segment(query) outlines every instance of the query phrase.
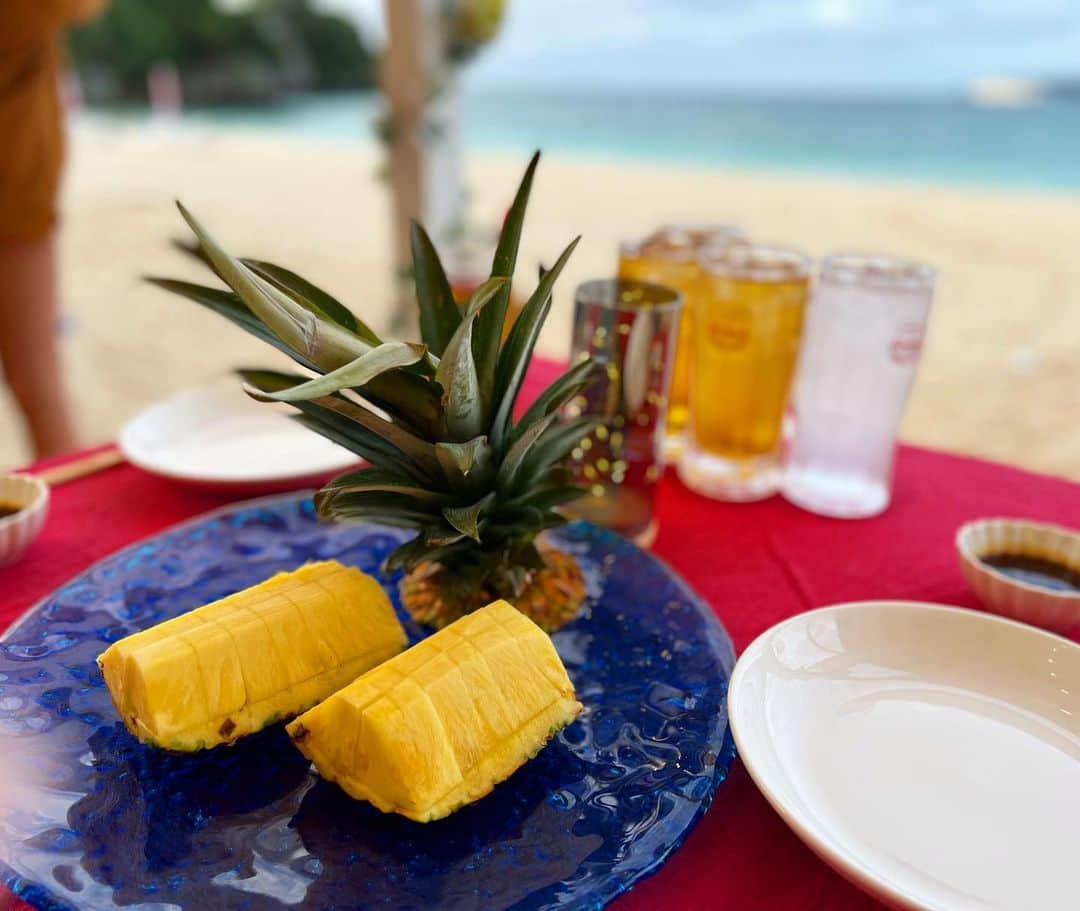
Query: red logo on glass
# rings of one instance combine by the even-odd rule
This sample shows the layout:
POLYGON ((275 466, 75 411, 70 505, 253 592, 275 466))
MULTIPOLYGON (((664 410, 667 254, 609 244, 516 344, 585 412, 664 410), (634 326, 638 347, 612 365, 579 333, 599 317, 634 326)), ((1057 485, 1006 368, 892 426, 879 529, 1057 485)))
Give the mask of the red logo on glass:
POLYGON ((892 361, 897 364, 904 365, 913 364, 918 360, 923 342, 924 326, 922 322, 906 322, 899 325, 889 347, 889 354, 892 361))

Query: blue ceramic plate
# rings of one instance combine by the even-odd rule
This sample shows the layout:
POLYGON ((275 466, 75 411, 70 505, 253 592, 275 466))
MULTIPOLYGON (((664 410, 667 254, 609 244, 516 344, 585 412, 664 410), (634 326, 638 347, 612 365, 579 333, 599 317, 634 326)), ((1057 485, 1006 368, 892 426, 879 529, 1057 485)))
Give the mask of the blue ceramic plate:
MULTIPOLYGON (((110 642, 310 560, 334 558, 372 573, 407 533, 376 526, 320 525, 306 497, 292 496, 248 503, 181 526, 106 559, 34 608, 0 642, 0 881, 32 904, 45 909, 183 908, 197 911, 376 908, 546 909, 598 908, 661 865, 707 808, 733 757, 724 700, 734 654, 729 640, 707 605, 663 565, 612 533, 580 523, 560 531, 555 543, 577 556, 586 572, 590 600, 581 617, 553 637, 587 711, 533 760, 481 801, 442 821, 423 825, 380 813, 319 779, 278 726, 232 746, 194 755, 169 755, 139 745, 117 720, 94 659, 110 642)), ((386 579, 387 590, 396 598, 396 579, 386 579)), ((424 634, 409 623, 413 640, 424 634)))

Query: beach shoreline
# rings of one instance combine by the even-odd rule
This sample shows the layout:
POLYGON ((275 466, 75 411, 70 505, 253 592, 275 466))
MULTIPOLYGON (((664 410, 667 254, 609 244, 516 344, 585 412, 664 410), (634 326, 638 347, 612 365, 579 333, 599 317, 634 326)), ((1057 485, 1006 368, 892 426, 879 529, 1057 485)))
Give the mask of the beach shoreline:
MULTIPOLYGON (((581 280, 614 272, 616 243, 673 220, 740 223, 754 237, 801 248, 816 256, 836 250, 882 251, 926 261, 938 268, 940 279, 922 366, 903 426, 904 440, 1080 479, 1080 355, 1080 266, 1072 246, 1080 233, 1080 194, 891 181, 649 163, 556 153, 545 156, 536 184, 522 248, 520 281, 531 282, 537 262, 550 262, 574 234, 585 236, 556 291, 552 316, 539 344, 542 355, 567 356, 573 287, 581 280)), ((150 402, 190 385, 210 381, 235 366, 277 362, 271 352, 214 317, 145 285, 138 276, 156 274, 200 278, 199 270, 170 248, 169 239, 185 235, 172 200, 181 197, 231 250, 286 264, 335 293, 381 330, 388 326, 393 287, 389 258, 389 202, 385 185, 377 179, 382 154, 375 142, 303 139, 276 133, 167 124, 84 121, 74 127, 63 204, 62 262, 65 308, 64 351, 82 439, 88 444, 112 438, 122 422, 150 402)), ((518 153, 495 151, 469 154, 466 171, 475 215, 493 225, 508 202, 525 161, 518 153)), ((15 466, 28 459, 6 394, 0 404, 0 465, 15 466)))

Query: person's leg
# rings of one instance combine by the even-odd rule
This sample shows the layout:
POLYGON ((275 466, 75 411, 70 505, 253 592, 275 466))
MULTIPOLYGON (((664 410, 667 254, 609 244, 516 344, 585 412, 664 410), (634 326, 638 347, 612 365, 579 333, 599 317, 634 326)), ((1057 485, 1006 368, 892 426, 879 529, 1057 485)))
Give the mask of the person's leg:
POLYGON ((57 199, 64 152, 62 114, 58 89, 59 56, 58 15, 63 4, 2 0, 0 7, 0 151, 0 369, 22 411, 38 458, 73 448, 75 441, 64 391, 57 336, 59 300, 56 254, 57 199))
POLYGON ((41 239, 30 241, 0 241, 0 359, 5 377, 27 422, 36 454, 40 458, 74 448, 75 437, 63 385, 63 372, 58 349, 57 330, 59 308, 55 232, 41 239))

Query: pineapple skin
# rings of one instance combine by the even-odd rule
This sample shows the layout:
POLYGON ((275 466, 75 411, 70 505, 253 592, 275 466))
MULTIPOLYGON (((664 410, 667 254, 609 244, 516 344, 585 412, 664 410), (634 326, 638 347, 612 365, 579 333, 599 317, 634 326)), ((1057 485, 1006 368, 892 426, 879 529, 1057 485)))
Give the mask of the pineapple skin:
POLYGON ((372 577, 333 561, 308 564, 290 573, 280 573, 259 584, 113 643, 97 660, 117 712, 130 732, 142 742, 164 749, 189 752, 229 743, 280 720, 295 717, 405 647, 407 638, 384 591, 372 577))
POLYGON ((550 639, 538 626, 505 601, 497 601, 462 618, 366 674, 286 726, 299 751, 313 761, 321 776, 337 783, 353 798, 366 800, 383 812, 394 812, 418 822, 435 821, 484 796, 542 749, 548 740, 584 710, 550 639))
MULTIPOLYGON (((544 566, 530 571, 523 587, 512 600, 517 609, 548 633, 554 632, 575 618, 579 613, 586 597, 585 581, 581 568, 572 556, 546 543, 542 537, 537 540, 537 549, 544 562, 544 566)), ((444 584, 446 577, 454 571, 438 562, 424 561, 406 573, 399 586, 402 604, 415 622, 441 629, 474 608, 475 604, 451 597, 444 584)), ((479 605, 494 599, 494 593, 481 591, 479 605)))

